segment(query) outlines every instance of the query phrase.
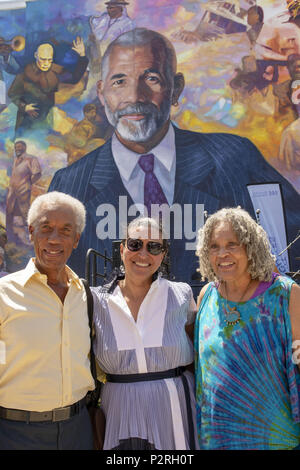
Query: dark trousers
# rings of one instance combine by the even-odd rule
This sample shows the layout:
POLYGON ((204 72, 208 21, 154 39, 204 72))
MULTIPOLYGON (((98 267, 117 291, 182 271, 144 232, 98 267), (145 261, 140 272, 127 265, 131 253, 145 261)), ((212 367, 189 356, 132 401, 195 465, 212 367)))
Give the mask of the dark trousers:
POLYGON ((93 450, 93 440, 91 422, 87 409, 84 407, 79 414, 74 416, 68 420, 54 423, 29 423, 0 419, 0 450, 93 450))

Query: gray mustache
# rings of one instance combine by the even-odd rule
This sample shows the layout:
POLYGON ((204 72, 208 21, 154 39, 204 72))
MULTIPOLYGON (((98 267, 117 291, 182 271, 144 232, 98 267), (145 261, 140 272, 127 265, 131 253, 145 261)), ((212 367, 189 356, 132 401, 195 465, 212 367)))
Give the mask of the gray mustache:
POLYGON ((129 114, 144 114, 157 115, 159 112, 157 108, 154 104, 150 103, 138 103, 134 105, 129 105, 122 109, 123 110, 117 110, 114 114, 116 119, 117 118, 118 119, 123 116, 129 114))

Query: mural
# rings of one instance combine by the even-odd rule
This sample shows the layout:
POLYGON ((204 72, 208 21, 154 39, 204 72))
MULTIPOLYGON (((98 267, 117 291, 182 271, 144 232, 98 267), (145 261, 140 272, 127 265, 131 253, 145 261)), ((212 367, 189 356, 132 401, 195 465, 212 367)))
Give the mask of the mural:
MULTIPOLYGON (((54 0, 0 2, 0 243, 3 274, 22 268, 32 253, 26 229, 26 215, 31 200, 50 189, 63 191, 82 199, 88 211, 88 224, 79 246, 69 263, 80 275, 84 275, 85 251, 90 247, 112 254, 112 240, 121 238, 124 224, 138 213, 150 210, 151 204, 163 204, 171 209, 168 214, 171 241, 170 270, 175 279, 198 283, 197 261, 194 255, 196 229, 202 224, 205 216, 224 206, 239 205, 256 214, 246 185, 272 182, 281 184, 287 229, 287 244, 295 239, 300 228, 300 2, 296 0, 234 0, 230 1, 210 0, 67 0, 63 3, 54 0)), ((300 268, 296 243, 290 248, 290 270, 294 272, 300 268)), ((287 268, 278 259, 278 268, 286 272, 287 268)))

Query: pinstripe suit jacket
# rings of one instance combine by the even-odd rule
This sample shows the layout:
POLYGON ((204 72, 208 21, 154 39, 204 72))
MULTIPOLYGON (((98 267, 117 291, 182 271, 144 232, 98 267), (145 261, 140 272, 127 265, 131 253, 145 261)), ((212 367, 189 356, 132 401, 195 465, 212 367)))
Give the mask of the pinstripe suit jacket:
MULTIPOLYGON (((174 128, 176 149, 176 169, 174 203, 182 204, 204 204, 204 209, 210 214, 223 207, 242 206, 254 216, 253 208, 246 185, 252 183, 281 182, 287 218, 289 242, 295 237, 300 226, 300 196, 282 176, 266 162, 255 146, 247 139, 229 134, 203 134, 174 128)), ((128 206, 134 203, 123 185, 111 151, 111 139, 102 146, 71 165, 56 172, 50 185, 49 191, 61 191, 76 197, 84 203, 87 211, 87 226, 83 233, 78 247, 73 253, 68 263, 80 276, 84 275, 85 253, 91 247, 103 253, 105 249, 111 254, 111 240, 98 240, 96 233, 96 227, 101 217, 95 213, 100 205, 109 203, 116 207, 118 228, 118 212, 119 196, 127 196, 128 206)), ((194 251, 185 250, 186 239, 181 240, 171 239, 170 257, 171 261, 171 270, 177 281, 184 281, 192 284, 197 276, 197 261, 194 251)))

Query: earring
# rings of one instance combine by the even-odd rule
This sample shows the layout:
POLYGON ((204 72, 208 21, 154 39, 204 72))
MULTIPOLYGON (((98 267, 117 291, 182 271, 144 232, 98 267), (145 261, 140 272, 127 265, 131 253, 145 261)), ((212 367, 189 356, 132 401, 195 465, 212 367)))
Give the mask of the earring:
POLYGON ((120 274, 125 274, 125 268, 123 262, 124 261, 122 261, 119 268, 120 274))

